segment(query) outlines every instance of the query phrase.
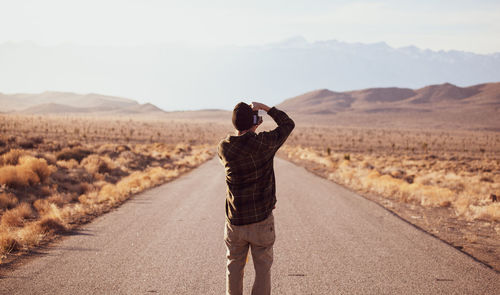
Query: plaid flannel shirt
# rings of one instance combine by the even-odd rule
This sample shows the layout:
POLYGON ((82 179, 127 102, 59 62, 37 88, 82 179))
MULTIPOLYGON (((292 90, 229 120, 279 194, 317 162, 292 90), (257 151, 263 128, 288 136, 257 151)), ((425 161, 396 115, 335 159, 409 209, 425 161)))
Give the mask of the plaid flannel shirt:
POLYGON ((226 198, 226 219, 233 225, 244 225, 261 221, 268 217, 272 211, 276 202, 276 196, 275 179, 273 167, 273 161, 275 154, 285 141, 295 126, 294 122, 284 112, 273 107, 267 112, 278 125, 274 130, 260 133, 248 132, 240 136, 233 136, 229 135, 218 144, 218 155, 225 169, 227 189, 226 198))

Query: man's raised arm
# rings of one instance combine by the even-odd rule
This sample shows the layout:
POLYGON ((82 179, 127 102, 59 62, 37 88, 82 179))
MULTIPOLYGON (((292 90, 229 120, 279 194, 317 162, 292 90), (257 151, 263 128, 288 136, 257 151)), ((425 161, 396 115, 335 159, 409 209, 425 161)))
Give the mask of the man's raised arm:
POLYGON ((253 110, 263 110, 267 112, 273 119, 277 123, 278 127, 273 130, 269 132, 265 132, 261 133, 265 139, 266 143, 270 145, 270 147, 277 149, 284 143, 294 128, 295 124, 293 120, 284 112, 274 107, 271 108, 264 104, 256 102, 252 102, 251 106, 253 110))

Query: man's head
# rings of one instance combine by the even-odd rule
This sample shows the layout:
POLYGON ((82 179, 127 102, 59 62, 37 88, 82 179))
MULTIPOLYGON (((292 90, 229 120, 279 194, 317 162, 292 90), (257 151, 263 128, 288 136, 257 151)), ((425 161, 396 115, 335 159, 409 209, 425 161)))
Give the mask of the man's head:
POLYGON ((232 122, 234 127, 239 131, 245 131, 256 127, 251 131, 255 131, 255 129, 261 122, 254 122, 254 112, 251 107, 251 106, 243 102, 239 102, 235 107, 233 111, 232 118, 232 122))

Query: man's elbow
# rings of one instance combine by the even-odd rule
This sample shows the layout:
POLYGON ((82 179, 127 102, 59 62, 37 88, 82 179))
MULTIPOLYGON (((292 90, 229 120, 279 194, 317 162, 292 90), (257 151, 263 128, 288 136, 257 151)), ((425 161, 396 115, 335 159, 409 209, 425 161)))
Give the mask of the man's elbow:
POLYGON ((291 118, 289 123, 290 127, 290 131, 292 131, 295 127, 295 123, 291 118))

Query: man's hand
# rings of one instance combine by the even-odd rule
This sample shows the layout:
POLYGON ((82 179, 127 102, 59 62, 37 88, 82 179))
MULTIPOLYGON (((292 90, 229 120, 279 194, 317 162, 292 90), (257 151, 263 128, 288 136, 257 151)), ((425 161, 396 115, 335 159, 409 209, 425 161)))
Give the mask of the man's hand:
POLYGON ((269 108, 267 105, 257 102, 252 102, 250 105, 251 107, 254 111, 263 110, 267 112, 270 110, 270 106, 269 108))

